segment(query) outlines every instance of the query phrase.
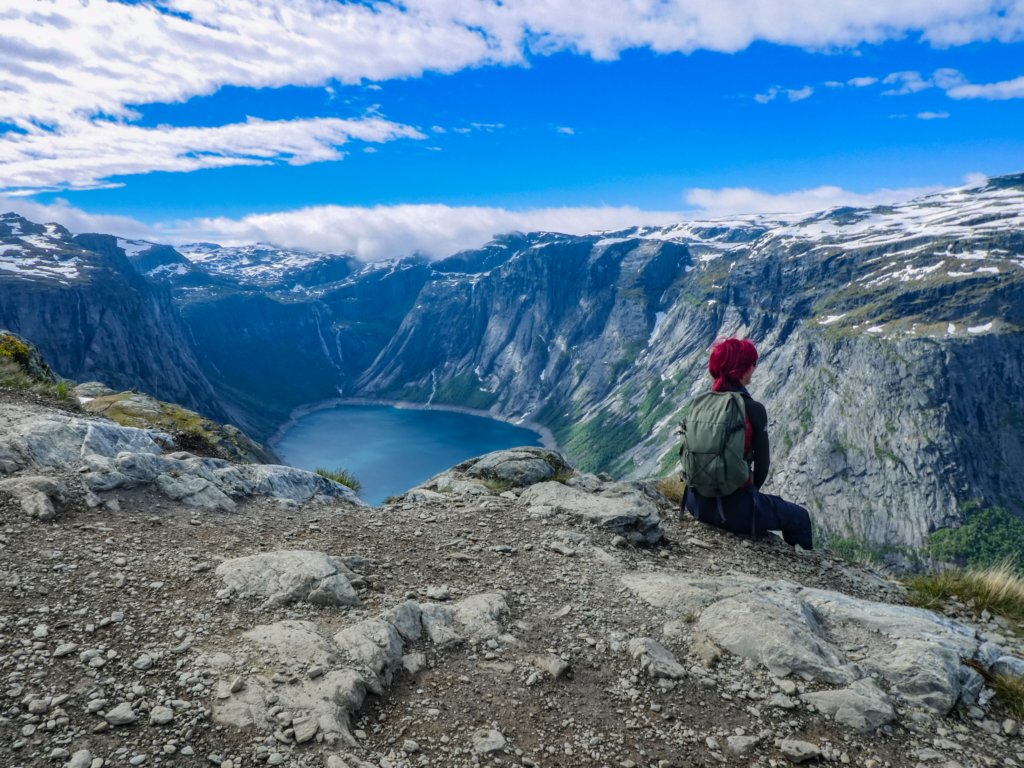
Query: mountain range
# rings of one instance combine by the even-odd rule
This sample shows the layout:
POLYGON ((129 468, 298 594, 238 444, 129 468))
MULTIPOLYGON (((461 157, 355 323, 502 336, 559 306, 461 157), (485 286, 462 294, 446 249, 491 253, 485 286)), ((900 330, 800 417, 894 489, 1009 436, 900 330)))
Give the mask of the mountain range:
POLYGON ((134 387, 233 423, 260 440, 270 438, 297 406, 344 396, 468 406, 507 420, 546 426, 575 465, 625 478, 666 474, 676 466, 676 423, 687 399, 708 386, 707 347, 721 335, 748 336, 762 352, 751 392, 769 408, 774 470, 766 489, 807 503, 821 532, 884 546, 919 546, 934 530, 960 524, 966 504, 1000 505, 1024 516, 1024 423, 1017 395, 1024 367, 1024 174, 892 205, 865 209, 843 208, 792 216, 749 216, 577 236, 548 232, 502 234, 483 247, 433 262, 415 257, 365 265, 347 255, 290 250, 262 244, 237 248, 201 243, 177 247, 94 234, 73 235, 58 224, 36 224, 12 213, 0 217, 0 325, 34 342, 60 374, 76 380, 99 378, 116 387, 134 387))

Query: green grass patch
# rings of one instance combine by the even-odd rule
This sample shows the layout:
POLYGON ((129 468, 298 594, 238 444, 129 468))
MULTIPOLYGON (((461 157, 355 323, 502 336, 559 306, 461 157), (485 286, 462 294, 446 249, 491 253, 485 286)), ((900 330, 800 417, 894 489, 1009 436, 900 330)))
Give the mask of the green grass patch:
POLYGON ((362 488, 361 482, 350 472, 347 469, 340 467, 333 470, 329 470, 323 467, 317 467, 315 471, 317 474, 347 487, 358 494, 362 488))

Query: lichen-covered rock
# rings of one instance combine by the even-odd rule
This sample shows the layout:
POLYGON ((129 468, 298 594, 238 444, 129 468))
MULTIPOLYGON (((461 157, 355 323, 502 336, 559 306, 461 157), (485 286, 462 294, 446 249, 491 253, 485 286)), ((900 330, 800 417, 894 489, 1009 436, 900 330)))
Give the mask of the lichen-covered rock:
POLYGON ((48 384, 53 384, 57 383, 57 378, 41 354, 35 346, 19 336, 9 331, 0 330, 0 358, 5 358, 12 361, 31 379, 39 383, 48 384))
POLYGON ((463 470, 469 477, 493 481, 503 486, 514 487, 528 486, 548 480, 557 474, 572 471, 564 459, 557 452, 535 447, 521 447, 512 449, 494 452, 473 460, 471 464, 463 470))
POLYGON ((148 395, 134 392, 110 393, 93 388, 75 387, 84 410, 102 415, 121 425, 160 430, 172 435, 177 446, 193 453, 206 455, 241 463, 274 463, 279 460, 272 451, 249 438, 235 427, 217 423, 181 406, 161 401, 148 395), (98 394, 85 395, 85 391, 98 394))

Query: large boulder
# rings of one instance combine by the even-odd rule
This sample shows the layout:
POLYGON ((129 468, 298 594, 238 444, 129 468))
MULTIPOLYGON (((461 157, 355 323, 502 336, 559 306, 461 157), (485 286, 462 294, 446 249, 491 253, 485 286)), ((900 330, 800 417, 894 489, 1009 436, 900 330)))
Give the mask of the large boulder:
POLYGON ((493 482, 500 486, 515 487, 529 486, 541 482, 549 480, 558 474, 572 473, 571 468, 557 452, 535 447, 520 447, 491 453, 471 461, 464 471, 469 477, 493 482))

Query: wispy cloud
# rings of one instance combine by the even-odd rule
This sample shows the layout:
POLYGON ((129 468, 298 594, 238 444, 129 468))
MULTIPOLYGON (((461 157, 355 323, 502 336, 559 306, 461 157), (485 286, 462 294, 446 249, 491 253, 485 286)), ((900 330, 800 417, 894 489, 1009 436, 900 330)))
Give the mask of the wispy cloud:
POLYGON ((922 91, 934 87, 934 82, 924 79, 918 71, 901 71, 890 74, 882 80, 883 84, 893 86, 882 93, 883 95, 892 96, 906 95, 922 91))
POLYGON ((567 135, 575 135, 575 131, 572 127, 564 126, 558 126, 554 129, 557 133, 567 135))
POLYGON ((950 117, 950 113, 944 112, 923 111, 917 114, 917 118, 923 120, 936 120, 947 119, 950 117))
POLYGON ((698 188, 688 190, 684 195, 685 202, 697 209, 696 215, 712 217, 739 214, 772 213, 797 213, 815 211, 840 206, 868 207, 905 201, 924 194, 939 191, 940 187, 927 187, 892 189, 882 189, 866 193, 860 193, 829 185, 806 189, 777 193, 743 187, 714 189, 698 188))
POLYGON ((778 87, 769 88, 766 92, 754 95, 754 100, 762 104, 766 104, 778 98, 785 98, 792 102, 801 101, 810 97, 814 92, 813 86, 805 86, 798 89, 789 89, 778 87))
POLYGON ((87 121, 54 131, 34 129, 27 133, 11 133, 0 144, 0 189, 35 188, 91 188, 104 185, 113 177, 157 171, 180 172, 243 165, 257 165, 281 162, 297 165, 338 159, 343 155, 339 148, 353 140, 380 143, 403 138, 422 139, 426 137, 416 129, 376 117, 353 120, 330 118, 284 121, 266 121, 251 119, 242 123, 211 127, 146 128, 107 121, 87 121))
POLYGON ((864 76, 852 78, 846 81, 846 84, 852 87, 859 88, 867 87, 875 84, 879 82, 878 77, 864 76))
POLYGON ((92 232, 114 234, 132 238, 152 239, 155 233, 154 228, 150 225, 133 218, 125 216, 92 214, 71 205, 65 200, 59 199, 50 204, 43 204, 17 196, 0 193, 0 212, 13 211, 37 223, 46 223, 55 222, 61 224, 74 233, 92 232))
POLYGON ((959 83, 951 87, 947 92, 950 97, 956 99, 974 99, 1003 100, 1024 98, 1024 76, 1009 80, 986 84, 959 83))

